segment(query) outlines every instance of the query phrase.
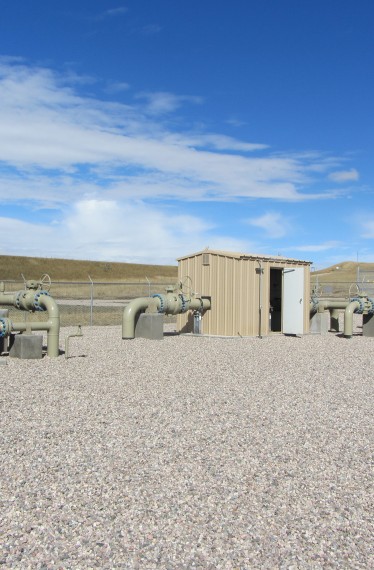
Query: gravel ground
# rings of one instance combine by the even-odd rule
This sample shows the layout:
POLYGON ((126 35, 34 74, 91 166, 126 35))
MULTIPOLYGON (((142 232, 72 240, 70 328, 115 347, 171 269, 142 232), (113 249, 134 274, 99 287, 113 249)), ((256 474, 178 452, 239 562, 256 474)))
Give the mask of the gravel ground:
MULTIPOLYGON (((70 339, 70 357, 29 361, 7 358, 8 366, 1 366, 0 398, 1 426, 0 564, 3 568, 38 569, 265 569, 374 568, 372 463, 373 440, 373 339, 355 336, 348 341, 333 333, 323 336, 247 338, 229 339, 168 335, 161 341, 144 340, 122 341, 120 327, 86 328, 82 339, 70 339)), ((63 349, 65 335, 76 329, 62 329, 60 344, 63 349)))

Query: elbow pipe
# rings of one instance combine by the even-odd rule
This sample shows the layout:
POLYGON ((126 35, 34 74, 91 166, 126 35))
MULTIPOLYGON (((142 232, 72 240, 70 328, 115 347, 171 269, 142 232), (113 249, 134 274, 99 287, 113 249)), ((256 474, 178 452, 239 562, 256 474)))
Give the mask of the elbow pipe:
POLYGON ((349 338, 351 338, 353 333, 353 316, 354 312, 355 312, 361 308, 361 305, 359 301, 352 301, 346 307, 344 315, 344 337, 349 338))
POLYGON ((46 325, 48 325, 47 332, 47 355, 51 357, 55 357, 59 356, 59 342, 60 320, 59 309, 57 304, 51 296, 41 293, 38 298, 38 303, 41 309, 47 311, 49 319, 46 325))
POLYGON ((132 300, 125 308, 123 312, 122 325, 122 339, 133 339, 135 336, 135 327, 137 319, 140 313, 145 312, 149 305, 154 299, 144 297, 132 300))
POLYGON ((348 300, 331 300, 325 299, 327 300, 322 300, 318 302, 315 306, 316 308, 315 310, 319 312, 324 312, 325 310, 336 309, 345 309, 349 302, 348 300))
MULTIPOLYGON (((316 302, 310 301, 310 313, 322 313, 326 310, 329 310, 330 316, 330 329, 339 332, 339 328, 338 309, 345 310, 344 323, 344 336, 348 337, 352 336, 353 324, 353 318, 351 313, 351 309, 347 311, 348 307, 353 304, 349 300, 337 299, 321 299, 316 302)), ((355 309, 360 308, 361 304, 356 301, 357 305, 355 309)))
POLYGON ((349 301, 339 300, 330 300, 326 299, 315 302, 311 301, 310 306, 310 312, 324 312, 325 310, 329 310, 330 316, 331 329, 338 331, 339 329, 338 316, 338 309, 344 309, 344 337, 351 338, 353 333, 353 313, 364 314, 374 314, 374 299, 367 297, 356 297, 349 301))
POLYGON ((148 309, 150 312, 161 313, 169 315, 174 315, 183 313, 189 310, 195 310, 203 313, 211 308, 211 302, 209 298, 205 297, 195 297, 189 300, 181 294, 177 295, 172 294, 162 295, 157 294, 150 298, 146 297, 135 299, 128 304, 123 311, 122 326, 122 339, 131 339, 135 338, 135 330, 136 322, 140 314, 148 309))
POLYGON ((23 332, 27 330, 38 331, 43 330, 47 330, 47 355, 51 357, 57 357, 59 354, 59 342, 60 320, 59 309, 57 304, 51 296, 45 291, 19 291, 11 294, 4 293, 0 293, 0 305, 4 305, 13 306, 20 310, 29 311, 48 311, 48 322, 21 322, 12 324, 12 331, 17 332, 23 332))
POLYGON ((310 300, 310 315, 317 313, 323 313, 325 310, 329 310, 330 314, 331 320, 336 320, 337 316, 337 309, 345 309, 350 302, 346 300, 331 300, 325 299, 323 300, 310 300))

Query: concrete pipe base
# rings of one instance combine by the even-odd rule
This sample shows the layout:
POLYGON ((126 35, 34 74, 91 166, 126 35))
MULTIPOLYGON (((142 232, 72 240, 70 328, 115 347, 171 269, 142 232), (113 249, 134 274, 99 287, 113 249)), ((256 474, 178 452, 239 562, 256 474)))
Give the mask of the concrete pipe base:
POLYGON ((144 338, 154 340, 163 340, 163 327, 164 319, 163 314, 154 314, 144 313, 140 314, 135 327, 135 338, 144 338))
POLYGON ((328 312, 321 313, 316 313, 311 317, 310 322, 310 328, 309 330, 310 334, 326 334, 329 332, 330 324, 330 316, 328 312))
POLYGON ((362 330, 363 336, 368 337, 374 337, 374 315, 365 315, 364 313, 363 318, 363 328, 362 330))
POLYGON ((42 350, 43 338, 41 335, 25 334, 19 334, 14 336, 14 342, 9 352, 9 356, 14 358, 27 359, 42 359, 42 350))

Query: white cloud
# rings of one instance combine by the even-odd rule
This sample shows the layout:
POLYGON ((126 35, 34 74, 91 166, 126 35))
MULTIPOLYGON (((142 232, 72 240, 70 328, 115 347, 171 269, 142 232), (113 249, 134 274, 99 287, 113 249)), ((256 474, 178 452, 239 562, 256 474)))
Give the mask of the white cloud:
POLYGON ((118 8, 114 8, 106 10, 106 11, 99 15, 97 19, 102 19, 108 17, 116 17, 124 14, 128 12, 128 8, 124 7, 116 7, 118 8))
POLYGON ((170 211, 157 209, 140 202, 120 202, 90 198, 73 204, 60 220, 50 225, 37 224, 4 217, 0 218, 0 223, 5 233, 0 246, 0 253, 34 256, 50 256, 80 259, 89 259, 113 261, 125 260, 129 262, 174 264, 177 257, 186 253, 201 250, 208 244, 213 248, 232 248, 236 250, 244 250, 250 246, 248 242, 217 235, 214 225, 197 217, 170 211))
POLYGON ((360 218, 362 219, 358 220, 361 225, 362 231, 362 237, 370 239, 374 239, 374 220, 372 219, 368 219, 360 218))
POLYGON ((289 227, 289 223, 287 219, 283 217, 280 213, 274 212, 269 212, 265 214, 256 218, 252 218, 247 220, 250 225, 263 229, 268 237, 273 238, 279 238, 284 236, 287 234, 289 227))
MULTIPOLYGON (((1 247, 9 253, 25 253, 29 255, 46 255, 44 248, 48 246, 48 255, 98 259, 171 262, 181 254, 206 247, 244 251, 256 251, 255 244, 222 236, 220 231, 198 217, 183 214, 183 203, 203 201, 231 201, 245 199, 257 199, 299 201, 330 197, 334 194, 326 191, 322 181, 330 170, 339 168, 339 160, 316 153, 275 153, 264 144, 242 140, 216 133, 176 129, 177 120, 169 126, 170 115, 186 104, 204 104, 200 98, 169 93, 142 93, 132 103, 120 104, 82 95, 82 83, 93 82, 92 78, 62 76, 44 68, 28 66, 18 59, 0 58, 0 200, 4 205, 27 204, 33 212, 41 207, 56 208, 57 225, 50 226, 3 218, 4 228, 17 228, 17 232, 4 232, 1 247), (164 198, 179 203, 179 208, 168 213, 163 204, 164 198), (314 191, 308 190, 314 184, 314 191)), ((287 229, 287 220, 276 213, 270 212, 249 222, 266 230, 269 237, 282 237, 287 229)), ((125 92, 127 84, 116 86, 125 92)))
POLYGON ((319 252, 334 249, 340 246, 340 242, 336 241, 327 241, 327 242, 319 244, 313 244, 297 246, 292 247, 292 249, 296 251, 309 252, 319 252))
POLYGON ((152 115, 161 115, 170 113, 175 111, 185 103, 202 104, 202 98, 195 96, 182 96, 167 92, 144 92, 139 94, 135 97, 140 100, 145 100, 146 102, 144 109, 148 113, 152 115))
POLYGON ((216 150, 226 150, 242 152, 250 152, 267 149, 267 145, 256 143, 250 143, 243 141, 241 141, 229 136, 217 134, 195 134, 191 133, 187 134, 171 134, 165 139, 168 143, 204 148, 212 148, 216 150))
POLYGON ((241 127, 246 125, 247 123, 241 120, 234 117, 232 117, 228 119, 227 118, 226 123, 234 127, 241 127))
MULTIPOLYGON (((161 120, 151 120, 143 114, 140 107, 103 102, 77 94, 71 85, 64 85, 63 78, 46 69, 32 68, 3 61, 0 67, 0 158, 3 163, 22 171, 22 176, 18 177, 18 187, 25 183, 25 192, 30 182, 27 176, 45 178, 44 186, 54 188, 60 178, 69 173, 77 190, 82 184, 79 173, 82 164, 90 172, 83 184, 85 188, 88 179, 93 192, 115 191, 117 196, 122 191, 125 197, 135 186, 139 197, 149 196, 149 179, 152 178, 154 197, 164 197, 163 185, 166 179, 170 181, 166 196, 172 191, 178 199, 191 199, 228 200, 245 197, 287 200, 299 200, 331 197, 331 193, 308 193, 300 190, 310 182, 310 168, 324 162, 323 157, 271 154, 266 146, 237 140, 231 137, 209 133, 197 134, 172 132, 166 129, 161 120), (266 151, 264 156, 246 156, 242 154, 253 150, 266 151), (107 180, 116 180, 115 187, 111 188, 107 180), (106 173, 105 179, 100 177, 101 170, 106 173)), ((147 95, 148 107, 154 109, 155 114, 174 110, 191 97, 163 93, 147 95)))
POLYGON ((107 84, 106 88, 106 92, 112 94, 120 93, 121 92, 128 91, 130 87, 129 83, 123 82, 112 82, 107 84))
POLYGON ((349 170, 336 171, 329 174, 328 178, 333 181, 338 183, 342 182, 346 182, 357 181, 359 178, 359 174, 357 170, 353 168, 349 170))

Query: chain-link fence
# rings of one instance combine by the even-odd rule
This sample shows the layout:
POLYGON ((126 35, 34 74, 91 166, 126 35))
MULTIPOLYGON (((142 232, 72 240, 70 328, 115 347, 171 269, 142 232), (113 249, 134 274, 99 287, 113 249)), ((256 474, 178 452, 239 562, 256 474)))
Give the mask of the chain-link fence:
MULTIPOLYGON (((121 325, 123 310, 130 300, 140 297, 150 297, 156 293, 163 293, 170 283, 162 282, 153 283, 149 281, 143 282, 117 282, 113 283, 88 281, 89 282, 52 282, 49 292, 58 304, 60 311, 61 326, 68 326, 80 324, 97 326, 104 325, 121 325)), ((4 281, 6 292, 12 292, 24 289, 24 281, 4 281)), ((9 305, 9 317, 15 321, 20 321, 20 312, 9 305)), ((31 316, 31 320, 45 320, 46 316, 42 313, 35 312, 31 316)))
MULTIPOLYGON (((151 282, 147 280, 142 282, 98 282, 91 280, 84 282, 51 282, 50 293, 59 305, 61 321, 61 326, 82 325, 91 325, 95 326, 108 325, 121 325, 123 310, 130 300, 140 297, 150 297, 154 294, 164 292, 169 282, 151 282)), ((319 275, 311 274, 311 290, 317 292, 318 296, 350 299, 361 292, 374 298, 374 271, 365 271, 358 268, 355 281, 326 281, 319 275)), ((12 292, 24 289, 25 285, 24 281, 4 281, 6 292, 12 292)), ((22 316, 22 320, 29 318, 33 320, 46 320, 45 314, 36 312, 28 317, 27 313, 22 316)), ((20 321, 20 313, 14 307, 8 307, 10 318, 16 321, 20 321)), ((166 321, 174 321, 176 317, 165 317, 166 321)))
POLYGON ((352 281, 340 280, 331 281, 320 275, 311 273, 311 291, 315 291, 318 296, 327 297, 331 297, 349 299, 358 295, 363 294, 373 298, 374 294, 374 271, 366 271, 358 267, 355 277, 352 281))
POLYGON ((374 271, 368 270, 363 270, 358 267, 357 274, 358 275, 357 280, 360 284, 362 289, 368 296, 373 297, 374 295, 374 271))

